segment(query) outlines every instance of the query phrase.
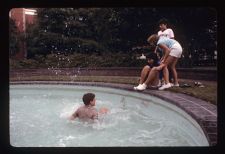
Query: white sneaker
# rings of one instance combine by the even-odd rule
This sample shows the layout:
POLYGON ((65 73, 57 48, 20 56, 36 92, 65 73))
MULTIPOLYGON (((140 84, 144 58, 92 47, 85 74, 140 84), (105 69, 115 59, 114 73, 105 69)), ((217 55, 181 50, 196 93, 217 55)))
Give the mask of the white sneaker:
POLYGON ((159 82, 157 86, 157 87, 161 87, 161 84, 162 86, 160 79, 159 82))
POLYGON ((172 87, 174 86, 175 87, 179 87, 179 86, 178 82, 177 84, 170 83, 172 87))
POLYGON ((179 86, 178 82, 177 84, 173 84, 173 86, 178 87, 179 87, 179 86))
POLYGON ((159 90, 163 90, 171 87, 171 85, 172 84, 169 83, 165 84, 159 88, 159 90))
POLYGON ((141 91, 146 89, 147 87, 148 86, 144 83, 137 87, 138 88, 136 89, 141 91))
POLYGON ((139 87, 143 84, 139 84, 139 85, 134 87, 134 90, 137 90, 137 87, 139 87))

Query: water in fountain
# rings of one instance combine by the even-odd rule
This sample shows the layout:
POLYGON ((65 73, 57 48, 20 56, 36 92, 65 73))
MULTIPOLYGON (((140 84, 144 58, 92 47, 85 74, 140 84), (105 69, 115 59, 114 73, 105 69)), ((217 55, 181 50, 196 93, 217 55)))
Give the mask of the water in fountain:
POLYGON ((121 101, 120 101, 122 105, 122 109, 125 110, 126 108, 126 101, 124 95, 121 99, 121 101))

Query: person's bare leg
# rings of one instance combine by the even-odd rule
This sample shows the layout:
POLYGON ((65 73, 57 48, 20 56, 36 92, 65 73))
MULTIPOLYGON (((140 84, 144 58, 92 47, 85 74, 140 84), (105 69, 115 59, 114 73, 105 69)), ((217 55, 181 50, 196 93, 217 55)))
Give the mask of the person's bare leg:
POLYGON ((143 82, 147 85, 151 84, 155 79, 157 77, 158 73, 157 67, 153 67, 148 75, 148 76, 145 82, 143 82))
POLYGON ((170 67, 168 67, 169 75, 169 81, 170 83, 174 83, 173 75, 172 71, 170 67))
POLYGON ((139 85, 134 87, 134 90, 138 90, 139 88, 144 82, 148 76, 148 75, 151 70, 150 66, 146 65, 142 70, 141 73, 140 82, 139 80, 139 85))
POLYGON ((177 58, 169 55, 164 63, 164 64, 166 67, 171 65, 177 58))
POLYGON ((165 82, 165 84, 168 84, 169 82, 169 72, 167 67, 166 65, 163 69, 163 74, 165 82))
POLYGON ((175 58, 173 62, 170 64, 172 65, 170 65, 173 76, 174 80, 174 84, 178 84, 178 80, 176 68, 175 66, 176 66, 178 59, 179 58, 175 58))
POLYGON ((157 79, 158 73, 158 71, 162 69, 164 66, 164 64, 161 65, 157 67, 153 67, 149 73, 147 78, 143 84, 139 85, 140 86, 133 88, 136 90, 141 90, 139 91, 144 90, 147 88, 147 85, 152 84, 154 81, 156 77, 157 79))
POLYGON ((158 74, 156 75, 157 77, 153 80, 151 84, 148 84, 148 86, 150 86, 157 87, 159 83, 159 76, 158 78, 159 74, 159 71, 155 72, 158 74))
POLYGON ((151 69, 147 64, 142 70, 141 72, 141 76, 139 84, 145 83, 144 82, 146 79, 149 73, 149 72, 151 69))
POLYGON ((173 62, 175 57, 173 57, 169 55, 166 59, 164 63, 163 64, 165 65, 163 69, 163 73, 165 81, 165 85, 163 85, 163 86, 159 88, 159 90, 163 90, 171 87, 171 84, 169 82, 169 72, 167 66, 168 66, 173 62))

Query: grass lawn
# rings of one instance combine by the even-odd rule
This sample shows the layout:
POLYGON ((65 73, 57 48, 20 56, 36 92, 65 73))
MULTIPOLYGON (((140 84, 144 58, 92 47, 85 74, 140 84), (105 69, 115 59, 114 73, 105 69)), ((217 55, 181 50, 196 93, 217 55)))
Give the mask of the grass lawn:
MULTIPOLYGON (((93 82, 102 82, 119 83, 135 85, 137 85, 139 77, 130 77, 110 76, 65 76, 59 75, 57 76, 26 76, 14 77, 10 77, 10 81, 74 81, 93 82)), ((191 96, 196 97, 209 102, 216 105, 217 103, 217 82, 215 81, 199 81, 205 86, 203 87, 199 87, 194 85, 195 80, 189 80, 181 79, 180 78, 179 83, 181 85, 185 83, 190 85, 192 87, 187 87, 183 88, 179 87, 174 87, 167 89, 167 90, 180 93, 184 93, 191 96)))
POLYGON ((182 88, 180 87, 174 87, 167 89, 174 92, 184 93, 188 95, 202 99, 216 105, 217 103, 217 82, 207 81, 201 81, 201 83, 205 86, 203 87, 195 86, 194 83, 196 81, 190 80, 182 80, 181 78, 180 82, 180 86, 181 85, 185 83, 189 84, 191 87, 182 88))

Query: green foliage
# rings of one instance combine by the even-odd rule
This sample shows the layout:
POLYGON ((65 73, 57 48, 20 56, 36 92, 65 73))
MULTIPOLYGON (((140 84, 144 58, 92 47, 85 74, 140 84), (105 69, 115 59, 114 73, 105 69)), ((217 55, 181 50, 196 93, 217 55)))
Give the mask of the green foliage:
POLYGON ((69 55, 59 54, 49 54, 45 56, 41 55, 37 55, 32 59, 21 60, 19 61, 14 60, 10 60, 10 68, 59 68, 84 67, 88 67, 92 68, 99 67, 141 67, 145 65, 147 61, 143 60, 138 60, 133 56, 127 54, 119 53, 106 53, 102 55, 94 54, 90 54, 74 53, 69 55))
POLYGON ((9 18, 9 56, 11 57, 15 55, 19 50, 19 41, 20 37, 19 39, 19 34, 16 27, 15 22, 13 19, 9 18))
POLYGON ((88 9, 79 8, 81 9, 65 8, 60 9, 56 8, 52 8, 50 9, 38 9, 38 23, 33 27, 29 27, 27 38, 28 44, 28 58, 33 58, 35 54, 40 54, 44 55, 58 53, 58 52, 66 54, 77 53, 87 53, 85 54, 94 53, 98 53, 107 52, 112 49, 110 47, 109 49, 107 44, 112 44, 113 35, 112 34, 113 31, 110 31, 112 25, 108 18, 110 18, 111 13, 111 9, 87 8, 88 9))
POLYGON ((20 68, 24 68, 20 65, 20 62, 18 60, 12 59, 10 57, 9 61, 10 69, 18 68, 16 69, 20 68))
MULTIPOLYGON (((216 38, 217 23, 216 18, 216 11, 209 8, 195 8, 197 9, 184 8, 180 9, 176 8, 171 9, 169 8, 46 8, 37 8, 38 19, 36 24, 30 28, 28 25, 27 36, 27 42, 28 58, 34 58, 36 54, 46 56, 50 54, 62 54, 66 55, 77 54, 105 55, 107 54, 113 56, 118 53, 129 54, 133 47, 147 45, 147 37, 153 33, 157 33, 159 29, 158 24, 158 19, 165 17, 170 21, 168 27, 173 29, 175 35, 175 39, 179 41, 184 50, 183 54, 186 56, 192 55, 192 59, 199 59, 199 56, 206 53, 212 57, 216 48, 217 43, 216 38), (192 27, 194 23, 195 28, 192 27)), ((189 67, 194 63, 192 62, 179 62, 180 66, 189 67)), ((103 66, 111 66, 112 62, 110 60, 104 61, 106 58, 101 61, 103 66)), ((121 61, 120 59, 114 61, 113 65, 127 65, 127 63, 121 61)), ((130 65, 139 65, 137 60, 136 62, 131 61, 130 65)), ((81 65, 88 66, 88 64, 84 63, 81 65)), ((16 46, 12 42, 11 46, 16 46)), ((97 65, 93 62, 94 65, 97 65)))
POLYGON ((24 68, 36 68, 39 64, 36 60, 30 59, 27 59, 20 61, 20 65, 24 68))

